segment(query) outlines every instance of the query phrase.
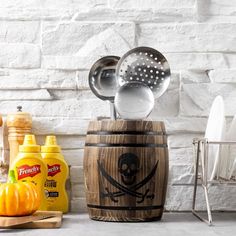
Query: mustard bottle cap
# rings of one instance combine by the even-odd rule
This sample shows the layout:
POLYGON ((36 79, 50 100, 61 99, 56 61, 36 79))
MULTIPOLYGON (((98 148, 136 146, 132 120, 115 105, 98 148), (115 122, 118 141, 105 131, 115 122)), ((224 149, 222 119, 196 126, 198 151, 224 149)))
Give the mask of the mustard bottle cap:
POLYGON ((56 136, 51 135, 46 137, 45 145, 41 147, 41 152, 44 153, 59 153, 61 152, 61 148, 60 147, 57 143, 56 136))
POLYGON ((25 134, 23 145, 20 145, 19 148, 19 152, 32 153, 39 153, 40 151, 40 145, 38 145, 36 144, 36 140, 34 135, 28 135, 30 134, 26 135, 25 134))

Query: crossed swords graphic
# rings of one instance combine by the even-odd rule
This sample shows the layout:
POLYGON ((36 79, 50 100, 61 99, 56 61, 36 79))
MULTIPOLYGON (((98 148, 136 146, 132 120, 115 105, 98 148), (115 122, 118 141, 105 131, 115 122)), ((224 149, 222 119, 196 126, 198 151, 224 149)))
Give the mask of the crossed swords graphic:
POLYGON ((152 199, 156 196, 153 194, 148 195, 148 194, 150 190, 148 189, 146 190, 144 194, 137 191, 139 189, 142 187, 151 180, 151 179, 155 174, 158 164, 159 161, 157 161, 157 162, 151 171, 143 180, 138 183, 134 185, 129 188, 123 185, 118 182, 107 173, 104 168, 98 160, 97 162, 99 170, 104 178, 112 185, 121 191, 112 192, 111 193, 107 187, 104 189, 108 192, 106 193, 101 193, 101 196, 104 197, 108 197, 114 202, 118 202, 118 200, 114 198, 122 196, 126 194, 141 199, 136 202, 138 203, 142 203, 146 197, 152 199))

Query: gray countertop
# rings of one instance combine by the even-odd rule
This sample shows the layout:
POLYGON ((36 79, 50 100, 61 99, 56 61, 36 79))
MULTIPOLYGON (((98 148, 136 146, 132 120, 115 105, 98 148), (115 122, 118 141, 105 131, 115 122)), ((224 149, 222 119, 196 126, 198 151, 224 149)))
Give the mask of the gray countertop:
POLYGON ((141 235, 154 236, 166 235, 171 236, 186 235, 190 236, 195 235, 203 235, 213 236, 226 235, 228 236, 235 235, 236 229, 236 213, 213 213, 214 226, 210 227, 196 218, 190 213, 164 213, 162 220, 158 222, 136 223, 115 223, 95 221, 90 220, 87 214, 70 214, 64 215, 62 227, 58 229, 28 229, 0 230, 0 235, 7 234, 5 235, 34 236, 58 236, 65 235, 70 236, 74 235, 79 236, 109 236, 113 235, 126 236, 126 235, 133 236, 141 235))

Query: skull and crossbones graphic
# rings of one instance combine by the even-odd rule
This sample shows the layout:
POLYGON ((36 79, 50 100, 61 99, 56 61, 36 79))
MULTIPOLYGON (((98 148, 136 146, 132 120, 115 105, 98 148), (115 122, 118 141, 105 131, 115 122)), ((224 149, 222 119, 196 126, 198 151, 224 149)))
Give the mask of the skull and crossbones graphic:
POLYGON ((132 185, 136 180, 136 175, 139 170, 139 160, 137 156, 131 153, 125 154, 127 153, 123 154, 119 157, 118 164, 119 171, 121 175, 122 182, 126 185, 132 185))
POLYGON ((118 168, 123 184, 120 183, 108 174, 102 164, 97 160, 98 168, 100 173, 112 186, 116 187, 118 191, 111 192, 108 187, 104 187, 105 191, 100 193, 101 197, 106 198, 104 197, 108 197, 114 202, 118 202, 117 198, 123 196, 127 194, 137 198, 137 203, 142 203, 145 198, 153 199, 155 197, 154 193, 150 193, 150 189, 146 189, 144 193, 138 192, 138 190, 148 183, 155 174, 158 166, 158 160, 148 175, 142 180, 136 184, 135 184, 137 176, 138 171, 140 170, 140 166, 139 159, 135 154, 131 153, 125 153, 120 156, 118 162, 118 168))

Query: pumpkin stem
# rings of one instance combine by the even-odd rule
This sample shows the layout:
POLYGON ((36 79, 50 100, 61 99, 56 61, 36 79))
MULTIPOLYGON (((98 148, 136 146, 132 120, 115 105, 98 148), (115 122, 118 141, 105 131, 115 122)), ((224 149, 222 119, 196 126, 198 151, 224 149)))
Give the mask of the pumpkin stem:
POLYGON ((8 179, 8 183, 16 183, 17 182, 16 179, 14 170, 9 170, 8 179))

